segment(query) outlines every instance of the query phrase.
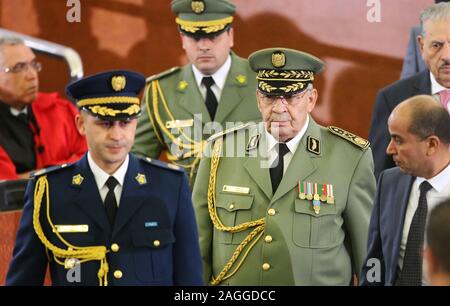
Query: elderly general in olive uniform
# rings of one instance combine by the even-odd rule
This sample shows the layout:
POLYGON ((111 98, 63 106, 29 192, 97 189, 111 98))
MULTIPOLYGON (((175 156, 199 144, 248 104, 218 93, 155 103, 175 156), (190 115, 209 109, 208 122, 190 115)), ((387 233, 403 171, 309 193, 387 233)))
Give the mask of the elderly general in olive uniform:
POLYGON ((175 0, 171 3, 173 12, 177 14, 176 22, 178 26, 183 47, 190 63, 180 68, 176 67, 157 75, 148 78, 144 94, 143 115, 139 121, 133 151, 137 154, 157 159, 162 150, 167 150, 168 160, 184 168, 189 175, 191 186, 194 181, 205 139, 214 134, 227 128, 227 122, 239 122, 260 121, 261 116, 256 106, 254 89, 256 86, 254 73, 250 68, 248 61, 237 56, 231 49, 234 43, 232 23, 235 6, 227 0, 175 0))
POLYGON ((314 76, 323 69, 324 63, 314 56, 291 49, 275 48, 254 52, 249 59, 251 67, 257 72, 257 102, 264 122, 256 125, 247 124, 213 136, 209 140, 204 158, 201 162, 193 193, 193 200, 197 218, 205 281, 215 284, 244 285, 348 285, 352 283, 352 275, 358 273, 366 252, 368 226, 375 186, 372 155, 367 141, 355 135, 334 126, 326 128, 317 124, 310 115, 319 94, 313 86, 314 76))
POLYGON ((6 281, 6 285, 42 285, 49 266, 52 285, 203 285, 197 230, 188 182, 184 172, 177 167, 148 159, 138 158, 129 152, 133 143, 137 121, 141 109, 138 94, 145 84, 145 78, 136 72, 119 70, 100 73, 80 80, 69 85, 67 89, 69 95, 77 101, 81 113, 75 118, 79 132, 86 136, 89 150, 87 154, 76 163, 44 170, 36 174, 29 184, 26 193, 24 208, 14 250, 6 281))

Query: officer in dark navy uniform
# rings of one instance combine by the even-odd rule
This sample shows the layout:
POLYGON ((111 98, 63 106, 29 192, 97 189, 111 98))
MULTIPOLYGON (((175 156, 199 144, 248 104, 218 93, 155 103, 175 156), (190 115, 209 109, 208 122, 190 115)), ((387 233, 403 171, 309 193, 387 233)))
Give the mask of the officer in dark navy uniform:
POLYGON ((48 264, 53 285, 202 285, 202 272, 197 230, 187 178, 182 169, 156 160, 138 158, 129 152, 133 144, 137 118, 140 114, 140 101, 137 96, 145 83, 145 77, 131 71, 110 71, 87 77, 67 86, 67 93, 75 100, 81 111, 76 121, 79 132, 87 137, 89 151, 83 158, 74 164, 55 167, 36 173, 33 180, 28 185, 25 198, 26 202, 20 224, 13 256, 6 279, 6 285, 43 285, 48 264))

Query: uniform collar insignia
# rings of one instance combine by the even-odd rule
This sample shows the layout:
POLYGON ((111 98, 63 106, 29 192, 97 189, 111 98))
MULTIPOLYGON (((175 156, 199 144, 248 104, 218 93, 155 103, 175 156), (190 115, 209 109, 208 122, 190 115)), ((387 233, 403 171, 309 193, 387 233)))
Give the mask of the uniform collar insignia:
POLYGON ((247 76, 240 74, 236 76, 236 80, 239 85, 246 85, 247 81, 246 77, 247 76))
POLYGON ((308 151, 317 155, 320 155, 321 151, 320 144, 320 140, 314 137, 310 136, 308 136, 307 139, 307 149, 308 151))
POLYGON ((138 173, 135 178, 139 185, 143 185, 147 183, 146 178, 146 176, 144 174, 140 173, 138 173))
POLYGON ((257 135, 253 135, 249 140, 247 144, 246 150, 247 152, 251 150, 256 149, 258 146, 260 136, 258 133, 257 135))
POLYGON ((81 185, 84 179, 80 174, 76 174, 78 175, 73 176, 72 181, 72 185, 77 185, 77 186, 81 185))
POLYGON ((183 80, 179 82, 178 85, 177 89, 181 91, 185 91, 186 89, 189 85, 189 83, 187 81, 183 80))

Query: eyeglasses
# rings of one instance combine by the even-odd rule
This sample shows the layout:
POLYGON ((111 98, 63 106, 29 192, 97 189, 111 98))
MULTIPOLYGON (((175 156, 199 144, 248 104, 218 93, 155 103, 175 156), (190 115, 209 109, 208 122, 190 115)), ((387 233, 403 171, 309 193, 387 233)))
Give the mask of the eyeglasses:
POLYGON ((306 93, 310 91, 310 89, 309 89, 297 94, 286 96, 274 96, 268 95, 258 90, 258 92, 260 95, 262 101, 266 104, 271 106, 275 105, 278 100, 281 100, 283 103, 284 101, 289 105, 294 105, 304 97, 306 93))
POLYGON ((20 73, 28 71, 29 66, 37 72, 40 72, 42 69, 42 64, 39 62, 35 60, 33 60, 29 62, 20 62, 10 68, 9 67, 5 68, 0 68, 1 71, 3 72, 10 73, 8 72, 15 73, 20 73))

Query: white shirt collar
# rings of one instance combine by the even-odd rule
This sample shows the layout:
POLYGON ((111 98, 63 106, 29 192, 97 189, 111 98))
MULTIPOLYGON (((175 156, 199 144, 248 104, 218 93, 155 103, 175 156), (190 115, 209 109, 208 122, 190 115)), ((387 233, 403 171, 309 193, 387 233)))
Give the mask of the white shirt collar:
POLYGON ((431 88, 431 93, 432 95, 437 94, 441 91, 446 90, 448 89, 439 84, 436 80, 433 74, 430 71, 431 88))
POLYGON ((16 117, 23 113, 23 114, 28 115, 28 111, 27 107, 25 107, 20 111, 12 107, 10 107, 10 111, 12 115, 16 117))
POLYGON ((199 89, 201 86, 201 82, 204 76, 205 77, 211 76, 216 84, 222 92, 229 71, 231 67, 231 56, 229 55, 225 62, 214 74, 210 75, 205 75, 202 73, 193 65, 192 66, 193 72, 199 89))
MULTIPOLYGON (((91 170, 92 171, 97 184, 97 186, 99 190, 104 187, 106 182, 110 176, 108 173, 107 173, 96 164, 91 155, 89 151, 88 152, 87 157, 89 166, 91 170)), ((120 186, 123 186, 126 173, 128 168, 129 160, 129 155, 127 155, 126 158, 122 164, 112 176, 117 180, 120 186)))
MULTIPOLYGON (((438 174, 432 178, 427 180, 433 188, 434 189, 440 193, 441 192, 449 185, 450 179, 450 163, 446 168, 438 174)), ((426 180, 425 178, 421 177, 417 177, 416 179, 418 189, 422 182, 426 180)))
MULTIPOLYGON (((287 146, 289 150, 292 154, 294 154, 302 138, 306 131, 309 124, 309 114, 304 125, 300 131, 296 136, 286 143, 287 146)), ((272 150, 279 142, 265 129, 267 144, 268 152, 272 150)))

